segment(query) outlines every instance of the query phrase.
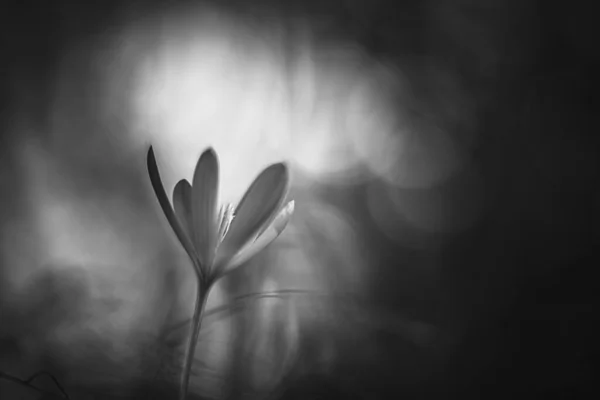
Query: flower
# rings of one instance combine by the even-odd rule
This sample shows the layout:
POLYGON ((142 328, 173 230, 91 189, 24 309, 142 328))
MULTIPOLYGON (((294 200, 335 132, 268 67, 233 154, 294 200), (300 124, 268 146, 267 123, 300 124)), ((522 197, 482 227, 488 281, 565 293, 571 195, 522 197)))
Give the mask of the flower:
POLYGON ((165 216, 193 263, 196 271, 202 282, 210 284, 249 260, 278 237, 286 226, 294 210, 294 202, 290 201, 282 207, 289 185, 289 173, 287 165, 281 162, 270 165, 257 176, 235 208, 230 204, 223 204, 217 214, 218 187, 219 183, 219 164, 217 155, 212 148, 208 148, 201 154, 194 172, 192 184, 183 178, 175 185, 173 193, 173 206, 169 201, 161 179, 152 147, 150 147, 147 157, 147 166, 152 185, 165 216))

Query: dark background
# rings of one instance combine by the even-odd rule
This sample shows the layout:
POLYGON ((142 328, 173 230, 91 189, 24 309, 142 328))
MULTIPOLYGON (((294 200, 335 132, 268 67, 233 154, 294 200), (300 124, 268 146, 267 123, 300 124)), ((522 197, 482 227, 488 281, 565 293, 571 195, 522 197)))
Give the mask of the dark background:
MULTIPOLYGON (((375 398, 454 398, 503 399, 521 396, 532 398, 590 398, 597 392, 592 368, 597 367, 595 298, 597 282, 593 277, 597 264, 597 238, 600 199, 598 191, 597 84, 598 53, 591 2, 457 1, 450 7, 455 13, 431 18, 430 10, 453 3, 448 1, 286 1, 284 11, 290 15, 299 11, 312 15, 325 15, 374 56, 401 63, 404 54, 423 54, 451 66, 476 104, 470 117, 479 138, 472 151, 484 178, 488 211, 479 225, 444 244, 442 282, 421 298, 394 297, 395 269, 388 266, 404 262, 408 253, 373 230, 372 235, 387 266, 380 268, 381 302, 392 308, 412 307, 421 319, 448 327, 459 321, 465 332, 452 352, 418 381, 401 377, 425 356, 391 340, 389 360, 382 359, 375 376, 371 377, 368 366, 338 372, 361 384, 375 398), (398 369, 398 358, 406 366, 398 369)), ((5 2, 0 17, 0 91, 2 111, 1 159, 3 186, 11 184, 11 134, 6 128, 23 102, 40 119, 30 122, 36 126, 45 126, 54 76, 62 50, 84 38, 102 34, 125 7, 122 2, 112 0, 97 3, 23 1, 5 2), (36 99, 20 99, 15 81, 36 89, 36 99)), ((128 2, 127 7, 152 10, 177 2, 128 2)), ((241 12, 252 12, 252 8, 271 4, 229 1, 227 6, 241 12)), ((423 91, 436 90, 416 72, 411 77, 423 91)), ((10 212, 13 200, 3 192, 2 201, 5 212, 10 212)), ((317 385, 314 380, 299 384, 298 392, 317 385)), ((355 206, 358 214, 367 212, 359 200, 355 206)), ((283 8, 283 2, 273 2, 272 7, 283 8)))

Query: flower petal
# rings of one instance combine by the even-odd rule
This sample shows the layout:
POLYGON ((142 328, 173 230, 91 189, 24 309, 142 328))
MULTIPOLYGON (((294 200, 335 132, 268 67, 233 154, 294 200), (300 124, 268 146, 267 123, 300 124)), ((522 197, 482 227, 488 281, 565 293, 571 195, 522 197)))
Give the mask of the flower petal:
POLYGON ((217 156, 212 148, 209 148, 202 153, 199 159, 195 169, 192 186, 192 209, 196 248, 202 261, 208 269, 214 259, 216 244, 216 235, 217 231, 216 212, 219 178, 219 166, 217 156))
POLYGON ((269 245, 272 242, 280 235, 287 225, 294 211, 294 201, 290 201, 279 213, 274 220, 255 241, 248 245, 232 258, 230 262, 223 267, 217 279, 233 271, 234 269, 248 261, 269 245))
POLYGON ((190 239, 181 225, 172 208, 166 193, 164 189, 152 147, 150 147, 147 156, 147 166, 151 182, 155 193, 161 207, 168 221, 180 242, 186 251, 193 263, 197 271, 200 272, 198 258, 197 254, 190 239))
POLYGON ((246 192, 236 209, 235 214, 228 231, 218 249, 217 264, 223 266, 245 245, 257 235, 265 224, 270 221, 280 208, 288 189, 289 175, 287 165, 283 163, 278 163, 270 166, 261 172, 246 192))
POLYGON ((176 185, 173 192, 173 204, 175 213, 180 223, 190 239, 194 237, 194 231, 193 231, 191 199, 192 188, 188 180, 182 179, 176 185))

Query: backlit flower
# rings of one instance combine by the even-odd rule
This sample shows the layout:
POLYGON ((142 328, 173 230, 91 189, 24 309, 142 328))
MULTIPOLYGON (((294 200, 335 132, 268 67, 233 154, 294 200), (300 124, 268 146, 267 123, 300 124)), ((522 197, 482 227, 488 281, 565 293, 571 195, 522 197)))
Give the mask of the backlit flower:
POLYGON ((203 152, 197 163, 191 184, 185 179, 180 180, 174 187, 172 205, 169 200, 162 183, 152 146, 147 155, 147 165, 152 185, 162 209, 171 226, 193 263, 196 271, 203 282, 208 285, 247 261, 278 237, 287 224, 294 210, 293 200, 283 206, 289 183, 289 172, 286 163, 275 163, 264 169, 256 178, 235 208, 230 204, 218 205, 219 171, 218 157, 213 149, 209 148, 203 152))

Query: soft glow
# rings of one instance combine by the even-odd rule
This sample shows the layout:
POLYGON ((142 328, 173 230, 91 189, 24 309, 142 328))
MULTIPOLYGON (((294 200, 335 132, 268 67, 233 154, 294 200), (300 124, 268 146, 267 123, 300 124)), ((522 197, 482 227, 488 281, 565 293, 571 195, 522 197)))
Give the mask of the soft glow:
MULTIPOLYGON (((201 148, 212 145, 221 156, 223 165, 224 197, 235 199, 241 187, 248 183, 258 171, 268 163, 283 159, 290 161, 298 172, 318 180, 337 181, 355 180, 364 174, 357 174, 364 165, 381 158, 378 152, 383 148, 388 149, 387 164, 393 157, 394 147, 388 147, 394 125, 391 107, 371 83, 385 78, 373 68, 367 68, 371 62, 357 48, 337 43, 317 45, 308 22, 300 22, 294 27, 282 27, 276 24, 249 27, 238 19, 225 17, 214 11, 192 12, 182 21, 178 13, 163 19, 161 31, 156 31, 151 23, 136 25, 133 31, 146 30, 154 39, 155 46, 149 47, 139 46, 138 53, 129 50, 118 55, 118 63, 131 64, 138 77, 131 96, 133 115, 130 127, 138 134, 133 138, 140 146, 152 140, 162 158, 173 161, 173 174, 189 171, 201 148), (356 104, 374 104, 383 109, 376 112, 356 104), (360 145, 366 141, 373 146, 360 145)), ((175 183, 168 174, 165 178, 167 186, 175 183)))

